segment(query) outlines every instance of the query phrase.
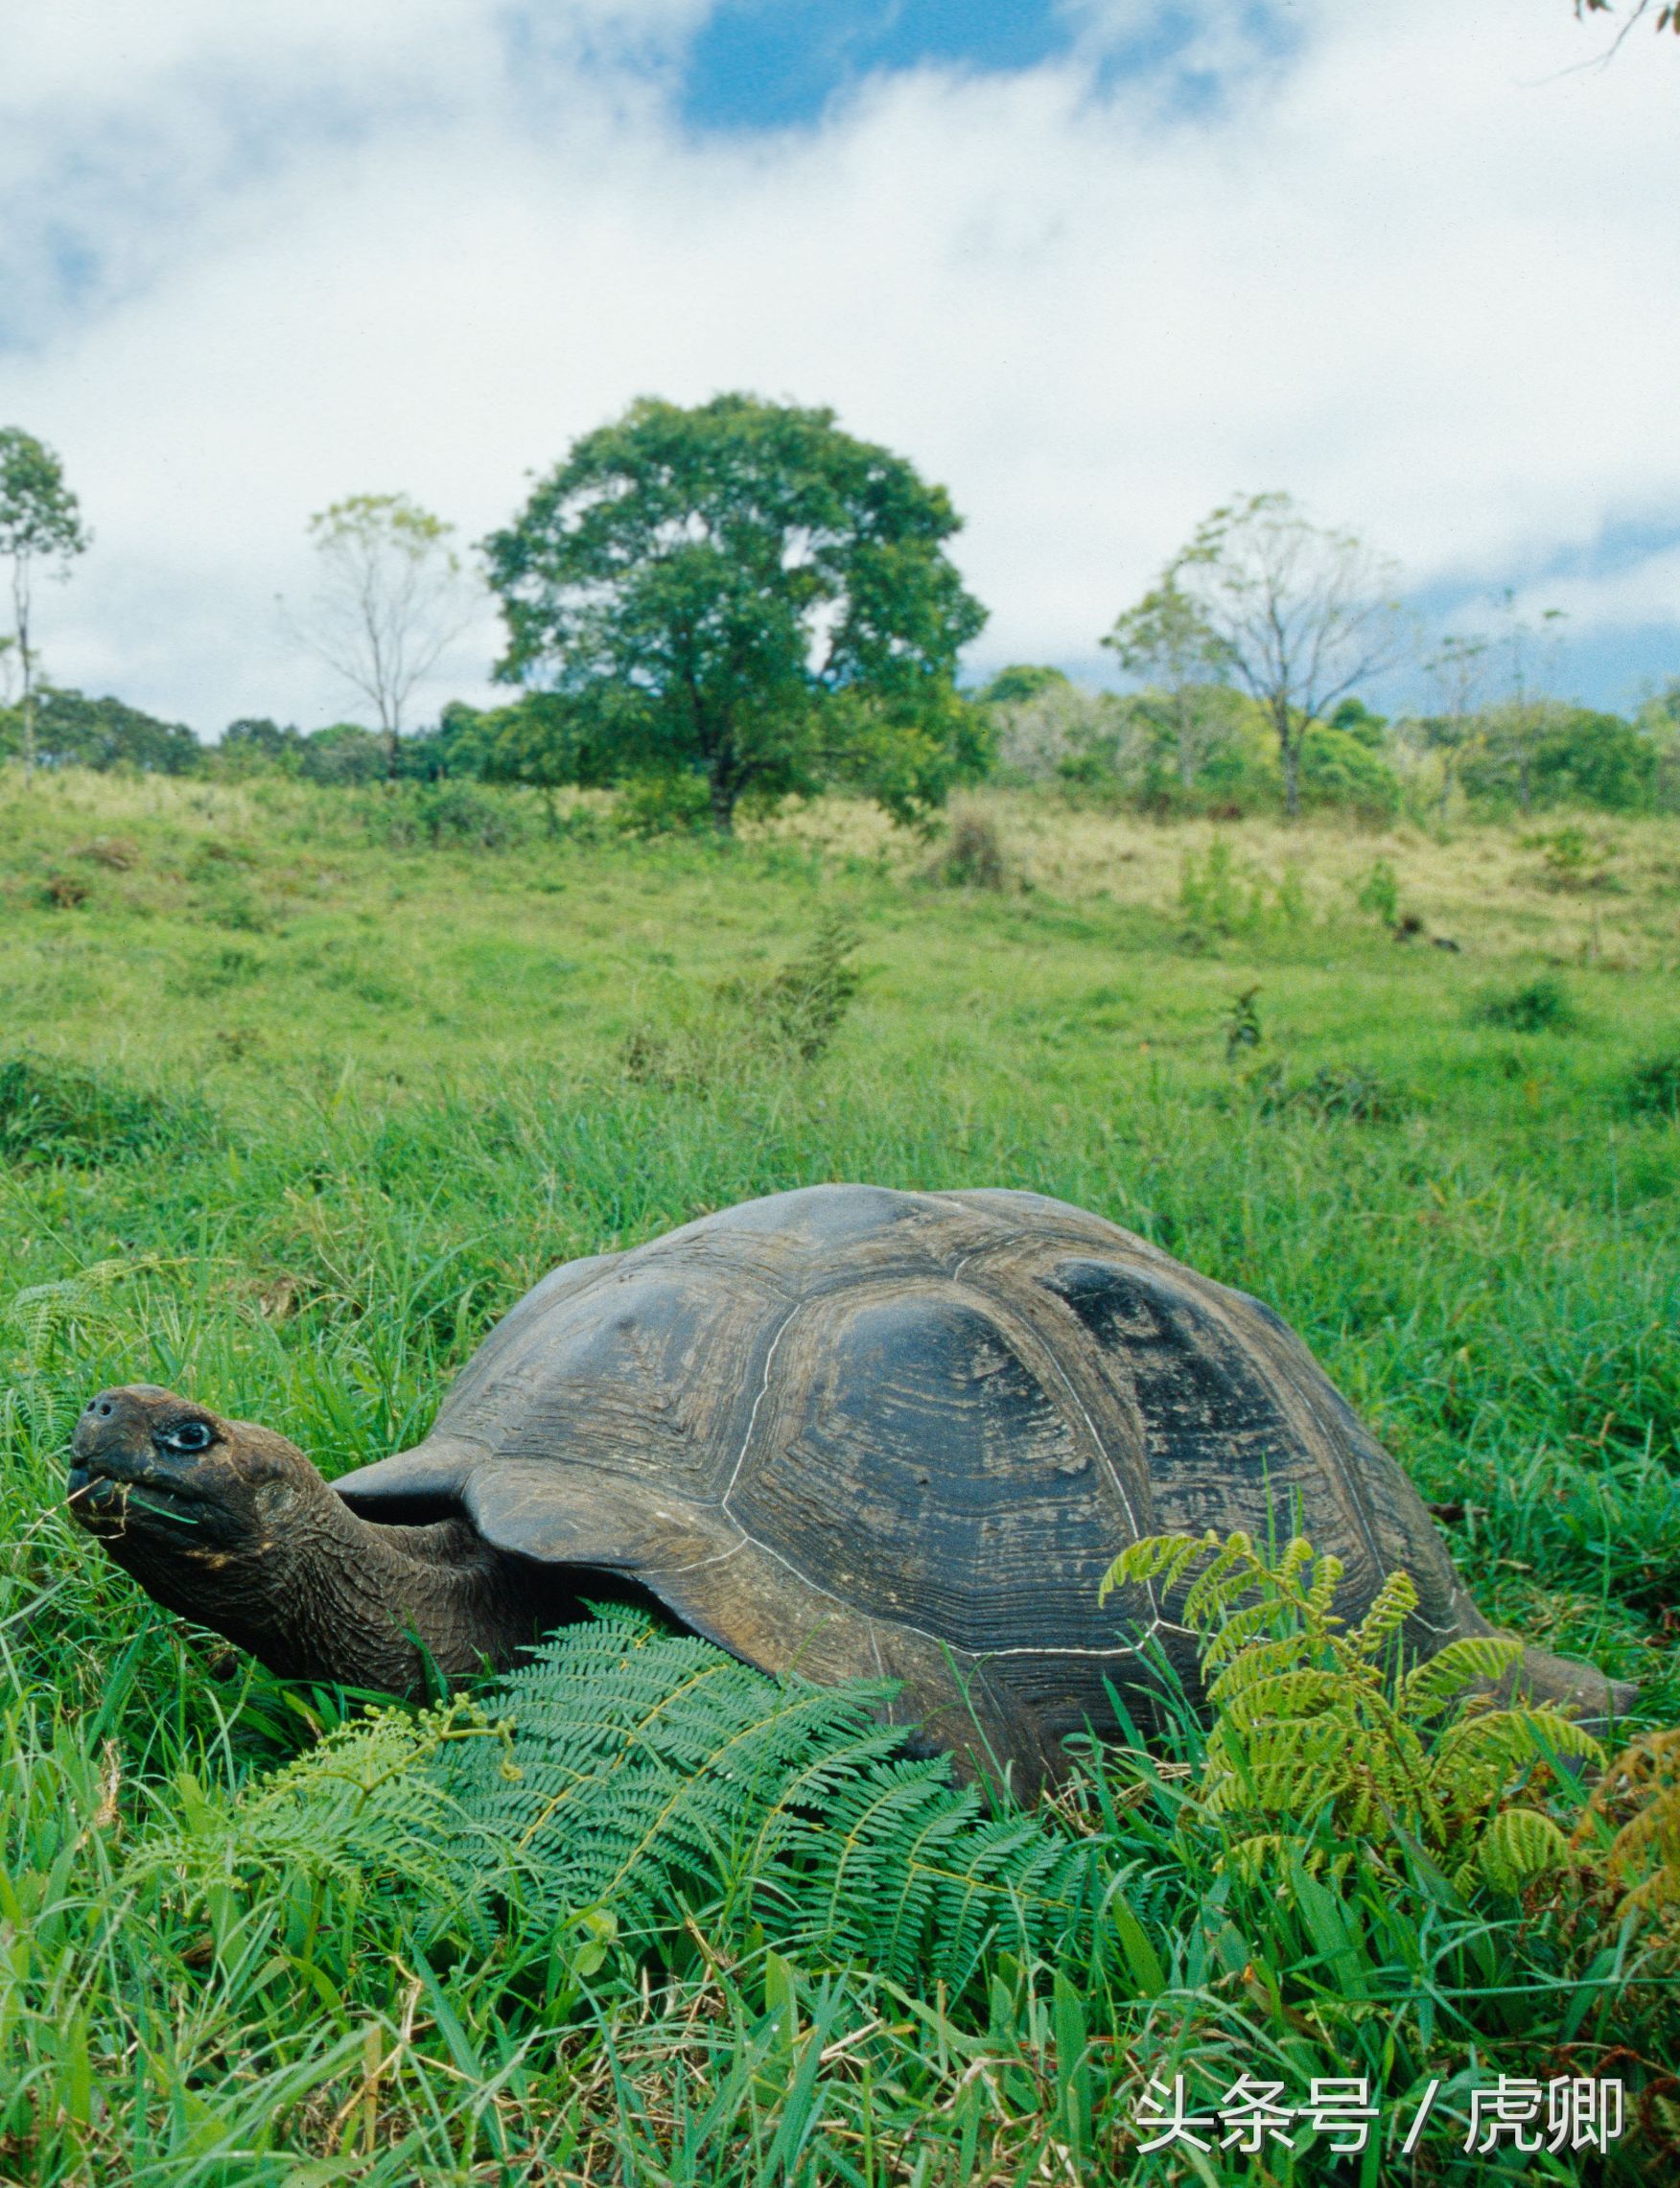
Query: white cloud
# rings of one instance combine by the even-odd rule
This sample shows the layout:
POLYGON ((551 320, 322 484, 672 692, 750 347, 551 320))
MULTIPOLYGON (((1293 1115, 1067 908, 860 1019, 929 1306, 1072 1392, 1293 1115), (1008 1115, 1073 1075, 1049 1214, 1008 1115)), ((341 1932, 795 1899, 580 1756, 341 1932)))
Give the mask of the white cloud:
MULTIPOLYGON (((492 0, 153 1, 148 9, 63 0, 10 26, 0 114, 0 229, 17 262, 0 410, 58 446, 99 537, 70 587, 42 603, 53 672, 213 729, 239 712, 327 720, 346 700, 277 636, 272 595, 307 591, 306 516, 347 492, 406 490, 477 536, 513 512, 534 469, 642 391, 690 401, 730 385, 836 407, 847 428, 896 446, 949 487, 968 520, 959 558, 993 615, 984 657, 1078 659, 1211 503, 1232 489, 1280 484, 1404 557, 1412 581, 1494 585, 1592 543, 1609 524, 1680 524, 1680 449, 1667 424, 1675 362, 1676 246, 1668 204, 1676 62, 1654 38, 1606 70, 1562 74, 1592 49, 1562 1, 1485 0, 1471 22, 1457 0, 1304 0, 1296 58, 1235 77, 1217 108, 1182 113, 1146 78, 1096 94, 1077 62, 1001 80, 920 71, 867 85, 815 132, 708 141, 678 129, 661 94, 701 0, 603 0, 542 10, 540 45, 492 0), (60 278, 67 242, 89 252, 80 286, 60 278)), ((1604 592, 1680 624, 1669 558, 1604 592)), ((492 624, 455 660, 450 688, 471 692, 495 642, 492 624)))

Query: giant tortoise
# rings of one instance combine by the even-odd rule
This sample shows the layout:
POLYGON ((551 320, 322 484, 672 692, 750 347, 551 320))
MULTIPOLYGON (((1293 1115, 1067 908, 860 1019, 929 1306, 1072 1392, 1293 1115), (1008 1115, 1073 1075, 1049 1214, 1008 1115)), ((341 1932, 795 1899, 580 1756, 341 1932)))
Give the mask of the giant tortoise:
MULTIPOLYGON (((1300 1530, 1346 1564, 1342 1608, 1358 1615, 1392 1569, 1410 1572, 1420 1598, 1405 1641, 1420 1656, 1459 1636, 1488 1634, 1418 1496, 1275 1313, 1101 1218, 1027 1191, 916 1192, 830 1184, 762 1199, 706 1217, 633 1250, 572 1262, 548 1274, 495 1327, 449 1392, 425 1441, 328 1484, 290 1441, 148 1385, 97 1395, 76 1428, 69 1501, 77 1517, 157 1601, 243 1645, 278 1673, 409 1692, 424 1685, 426 1656, 448 1676, 502 1664, 593 1595, 629 1590, 755 1665, 826 1682, 866 1676, 901 1682, 896 1713, 973 1768, 1009 1768, 1024 1789, 1062 1768, 1068 1735, 1114 1725, 1110 1689, 1146 1695, 1160 1646, 1195 1692, 1191 1639, 1146 1588, 1098 1602, 1098 1579, 1122 1547, 1158 1531, 1245 1528, 1258 1540, 1300 1530)), ((1529 1649, 1521 1675, 1531 1694, 1599 1719, 1632 1698, 1594 1668, 1529 1649)))

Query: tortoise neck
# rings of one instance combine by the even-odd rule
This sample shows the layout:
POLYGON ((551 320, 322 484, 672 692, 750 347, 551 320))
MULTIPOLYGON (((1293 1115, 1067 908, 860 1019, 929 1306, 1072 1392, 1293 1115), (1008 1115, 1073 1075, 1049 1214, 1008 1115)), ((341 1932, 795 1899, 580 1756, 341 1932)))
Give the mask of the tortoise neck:
POLYGON ((489 1548, 468 1522, 455 1516, 429 1525, 393 1525, 362 1520, 323 1482, 284 1532, 241 1572, 225 1568, 213 1577, 223 1584, 223 1601, 182 1606, 188 1615, 213 1624, 280 1676, 339 1683, 419 1698, 428 1691, 428 1666, 451 1680, 507 1665, 540 1629, 541 1591, 525 1566, 489 1548))

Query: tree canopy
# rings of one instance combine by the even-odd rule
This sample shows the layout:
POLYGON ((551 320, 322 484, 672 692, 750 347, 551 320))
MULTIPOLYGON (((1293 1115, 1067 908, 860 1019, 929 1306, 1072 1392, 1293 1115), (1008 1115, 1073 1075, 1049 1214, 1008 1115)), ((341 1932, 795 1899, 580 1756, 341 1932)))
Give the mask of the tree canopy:
POLYGON ((451 545, 455 527, 400 495, 354 495, 311 517, 308 530, 318 558, 318 587, 311 609, 292 627, 301 641, 373 707, 385 746, 386 773, 399 772, 398 745, 410 697, 472 619, 473 587, 451 545))
POLYGON ((1275 490, 1240 498, 1209 514, 1165 575, 1161 590, 1181 594, 1213 641, 1227 672, 1264 707, 1275 734, 1289 816, 1299 812, 1305 734, 1360 684, 1390 663, 1399 638, 1393 570, 1352 533, 1313 524, 1288 494, 1275 490))
POLYGON ((90 545, 76 496, 66 487, 61 461, 51 449, 21 428, 0 428, 0 557, 10 562, 14 647, 21 672, 20 748, 27 779, 35 759, 36 658, 32 630, 33 584, 37 566, 45 565, 66 572, 71 560, 90 545))
POLYGON ((986 620, 944 549, 960 524, 943 488, 924 482, 906 460, 837 429, 831 410, 797 408, 733 392, 692 408, 648 399, 582 439, 532 494, 517 523, 484 542, 492 586, 502 601, 510 641, 497 675, 549 694, 558 704, 517 720, 518 770, 528 780, 616 780, 631 775, 694 773, 705 779, 715 825, 730 829, 737 803, 848 784, 904 819, 940 802, 953 780, 981 761, 984 733, 954 687, 958 652, 986 620))
POLYGON ((45 767, 82 766, 103 771, 125 765, 146 773, 179 775, 194 773, 201 760, 201 747, 192 730, 183 724, 165 722, 110 695, 92 699, 78 690, 43 685, 34 692, 33 720, 26 726, 21 706, 0 715, 0 753, 13 749, 24 754, 26 733, 32 741, 34 758, 45 767))

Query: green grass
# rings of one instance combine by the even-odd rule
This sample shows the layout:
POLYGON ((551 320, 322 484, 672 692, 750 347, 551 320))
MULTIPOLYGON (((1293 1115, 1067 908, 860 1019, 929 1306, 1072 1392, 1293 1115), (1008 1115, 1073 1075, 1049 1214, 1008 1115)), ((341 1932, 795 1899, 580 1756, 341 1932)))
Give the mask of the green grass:
MULTIPOLYGON (((1335 1902, 1305 1878, 1265 1892, 1220 1874, 1182 1801, 1195 1735, 1159 1778, 1095 1763, 1068 1814, 1110 1840, 1126 1909, 1080 1965, 994 1964, 960 2000, 841 1964, 790 1965, 769 1936, 697 1934, 634 1964, 516 1923, 484 1943, 430 1944, 402 1890, 289 1884, 198 1899, 124 1868, 147 1834, 181 1828, 295 1749, 331 1701, 284 1688, 153 1610, 61 1514, 61 1455, 77 1409, 104 1383, 156 1380, 286 1430, 332 1475, 423 1434, 443 1385, 495 1317, 555 1261, 637 1241, 735 1199, 823 1179, 1032 1187, 1101 1211, 1279 1308, 1441 1510, 1456 1556, 1488 1615, 1643 1685, 1652 1722, 1680 1720, 1671 1607, 1680 1601, 1680 1284, 1672 1106, 1645 1099, 1652 1061, 1680 1050, 1673 888, 1680 831, 1645 823, 1620 847, 1623 892, 1603 914, 1542 888, 1514 838, 1233 834, 1234 852, 1271 878, 1261 913, 1225 926, 1187 914, 1179 874, 1209 836, 992 800, 1017 888, 982 893, 928 883, 929 852, 839 807, 720 850, 702 842, 623 843, 595 824, 548 840, 536 810, 508 796, 508 849, 467 849, 395 826, 377 796, 63 778, 25 793, 0 778, 0 2181, 206 2183, 341 2179, 911 2182, 1196 2178, 1169 2154, 1137 2159, 1131 2112, 1149 2075, 1372 2075, 1392 2148, 1412 2095, 1438 2076, 1446 2132, 1428 2140, 1428 2178, 1488 2176, 1460 2148, 1470 2079, 1578 2072, 1624 2044, 1633 2086, 1680 2042, 1648 1946, 1574 1918, 1459 1898, 1421 1870, 1403 1893, 1364 1873, 1335 1902), (804 1064, 740 1003, 806 949, 828 912, 861 930, 862 989, 821 1060, 804 1064), (1357 881, 1378 856, 1456 952, 1396 943, 1357 906, 1357 881), (649 1036, 682 1045, 682 1073, 636 1077, 625 1057, 649 1036), (1226 1056, 1233 999, 1253 987, 1261 1041, 1226 1056), (1484 1002, 1540 989, 1563 1004, 1487 1018, 1484 1002)), ((1272 2149, 1267 2176, 1227 2153, 1199 2176, 1319 2180, 1325 2157, 1272 2149)), ((1660 2089, 1623 2145, 1623 2173, 1661 2167, 1660 2089)), ((1579 2178, 1575 2159, 1538 2157, 1528 2178, 1579 2178)), ((1346 2178, 1411 2177, 1374 2155, 1346 2178)))

